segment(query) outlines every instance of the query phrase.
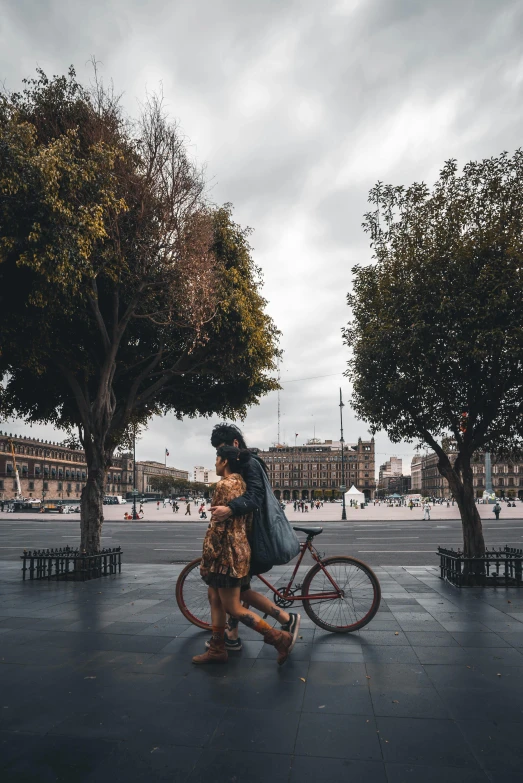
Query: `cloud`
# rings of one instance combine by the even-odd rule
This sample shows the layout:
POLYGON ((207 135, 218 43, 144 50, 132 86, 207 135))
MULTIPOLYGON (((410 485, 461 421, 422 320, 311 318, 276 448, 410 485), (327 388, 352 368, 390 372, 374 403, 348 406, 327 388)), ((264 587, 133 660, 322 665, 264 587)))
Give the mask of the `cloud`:
MULTIPOLYGON (((0 78, 13 90, 40 65, 49 73, 62 73, 73 62, 81 79, 91 78, 88 60, 95 53, 104 79, 112 78, 128 110, 133 114, 146 92, 162 88, 170 114, 179 120, 194 156, 207 166, 213 200, 234 202, 236 220, 255 229, 252 240, 256 261, 263 269, 268 309, 283 332, 282 380, 338 375, 285 384, 281 393, 282 428, 291 444, 295 433, 326 438, 338 436, 338 389, 341 384, 347 401, 351 390, 343 374, 348 356, 339 331, 349 318, 345 296, 351 285, 351 266, 372 260, 367 239, 361 227, 368 191, 377 179, 405 185, 415 180, 433 181, 445 159, 456 156, 461 164, 520 146, 523 87, 523 6, 516 0, 439 0, 435 4, 413 0, 267 0, 263 2, 228 0, 151 0, 147 3, 131 0, 20 0, 4 6, 0 38, 0 78)), ((212 464, 209 435, 214 419, 177 422, 170 417, 155 420, 139 445, 139 457, 160 459, 168 446, 173 463, 191 470, 194 464, 212 464)), ((277 397, 273 393, 248 413, 244 428, 251 444, 265 446, 277 439, 277 397)), ((390 444, 384 434, 377 435, 377 465, 391 454, 410 455, 413 446, 390 444)), ((346 407, 347 439, 367 436, 367 425, 355 420, 346 407)))

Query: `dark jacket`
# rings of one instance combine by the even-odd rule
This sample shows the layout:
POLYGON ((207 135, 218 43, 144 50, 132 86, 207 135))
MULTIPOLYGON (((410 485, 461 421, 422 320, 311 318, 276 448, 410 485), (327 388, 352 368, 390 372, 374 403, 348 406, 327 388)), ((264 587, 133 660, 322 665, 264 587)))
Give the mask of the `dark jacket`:
POLYGON ((243 495, 232 500, 228 504, 232 511, 234 516, 243 516, 258 509, 263 505, 265 498, 265 490, 261 471, 267 472, 264 462, 254 454, 242 471, 242 475, 247 486, 247 490, 243 495))

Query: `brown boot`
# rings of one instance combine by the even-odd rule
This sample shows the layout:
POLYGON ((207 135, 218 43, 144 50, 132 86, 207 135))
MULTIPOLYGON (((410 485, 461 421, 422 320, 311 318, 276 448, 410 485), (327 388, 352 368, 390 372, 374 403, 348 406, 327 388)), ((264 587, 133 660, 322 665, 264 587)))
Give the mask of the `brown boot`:
POLYGON ((291 633, 274 628, 264 633, 264 641, 269 644, 275 647, 275 648, 279 654, 277 660, 278 665, 283 665, 286 661, 291 651, 293 641, 293 637, 291 633))
POLYGON ((209 649, 204 653, 193 657, 192 664, 227 663, 228 659, 228 654, 225 648, 225 643, 222 635, 222 639, 216 639, 214 633, 210 643, 209 649))

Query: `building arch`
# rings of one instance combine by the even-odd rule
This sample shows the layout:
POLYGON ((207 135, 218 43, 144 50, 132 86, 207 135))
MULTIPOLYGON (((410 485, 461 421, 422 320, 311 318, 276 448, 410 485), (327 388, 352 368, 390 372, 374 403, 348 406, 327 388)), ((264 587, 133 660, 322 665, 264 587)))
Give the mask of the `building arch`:
POLYGON ((281 497, 281 493, 280 489, 275 489, 274 492, 275 497, 276 497, 279 501, 281 497))
POLYGON ((303 489, 301 494, 302 498, 302 500, 308 500, 309 496, 309 492, 307 489, 303 489))
POLYGON ((298 500, 299 498, 299 490, 293 490, 292 493, 292 500, 298 500))
POLYGON ((286 489, 283 492, 283 500, 290 500, 290 490, 286 489))

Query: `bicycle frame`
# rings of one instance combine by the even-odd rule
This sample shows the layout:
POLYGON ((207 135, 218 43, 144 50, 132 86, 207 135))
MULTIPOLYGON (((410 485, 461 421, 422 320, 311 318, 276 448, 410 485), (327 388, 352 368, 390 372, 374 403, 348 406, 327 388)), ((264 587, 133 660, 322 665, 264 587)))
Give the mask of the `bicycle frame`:
POLYGON ((342 597, 342 592, 332 577, 324 566, 322 561, 312 544, 312 539, 307 539, 306 542, 301 543, 301 552, 292 574, 289 582, 282 592, 280 591, 261 575, 255 577, 260 580, 276 595, 282 599, 290 602, 308 600, 334 600, 342 597), (291 594, 290 591, 299 567, 301 564, 307 550, 310 552, 312 557, 319 565, 321 569, 325 574, 334 588, 332 592, 324 592, 315 594, 297 595, 291 594))

